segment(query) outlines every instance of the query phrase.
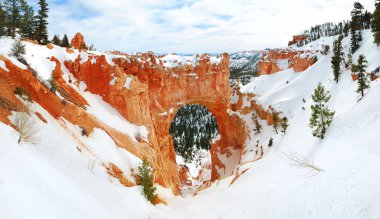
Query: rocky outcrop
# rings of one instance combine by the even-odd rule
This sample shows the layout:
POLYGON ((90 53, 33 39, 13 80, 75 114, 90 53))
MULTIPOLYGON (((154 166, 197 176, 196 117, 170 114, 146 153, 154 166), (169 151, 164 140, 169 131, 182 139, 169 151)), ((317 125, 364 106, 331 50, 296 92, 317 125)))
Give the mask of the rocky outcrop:
POLYGON ((287 49, 278 49, 276 50, 270 50, 268 55, 262 57, 258 64, 258 75, 266 75, 273 74, 286 69, 292 68, 296 72, 301 72, 307 69, 317 61, 313 52, 307 51, 299 51, 287 49))
POLYGON ((185 166, 181 166, 179 169, 179 177, 182 185, 191 186, 192 186, 192 183, 190 179, 191 175, 190 176, 189 169, 185 166))
POLYGON ((278 66, 277 62, 267 61, 262 61, 258 62, 258 76, 263 75, 267 75, 275 73, 280 71, 284 69, 282 69, 278 66))
POLYGON ((87 49, 87 48, 86 44, 84 40, 84 36, 79 32, 78 32, 71 41, 71 46, 76 49, 87 49))
MULTIPOLYGON (((104 130, 114 141, 120 147, 124 148, 137 156, 144 156, 151 157, 153 153, 153 149, 146 143, 142 143, 136 142, 130 137, 102 122, 92 115, 86 112, 84 108, 72 102, 68 99, 63 99, 52 92, 29 70, 20 68, 4 57, 0 56, 0 60, 4 61, 6 66, 7 70, 0 68, 0 80, 3 86, 0 89, 0 121, 12 126, 8 118, 12 111, 22 111, 27 108, 15 95, 13 91, 17 88, 25 89, 31 100, 35 101, 47 111, 51 116, 55 118, 58 122, 77 142, 79 146, 78 150, 85 150, 89 148, 67 127, 65 120, 90 132, 96 128, 104 130)), ((53 73, 57 80, 57 87, 72 95, 73 100, 86 104, 81 98, 75 97, 75 93, 69 85, 62 86, 59 78, 60 70, 56 68, 53 73)), ((123 173, 118 170, 116 176, 127 185, 126 177, 122 177, 123 173)), ((110 166, 110 164, 99 161, 105 168, 110 166)), ((44 122, 47 122, 42 116, 36 116, 44 122)), ((53 58, 52 59, 59 67, 59 61, 53 58)), ((119 169, 114 165, 112 169, 119 169)))
POLYGON ((89 56, 87 61, 81 63, 81 56, 73 62, 66 62, 65 65, 74 76, 78 83, 83 82, 87 85, 87 90, 92 93, 101 95, 103 99, 114 107, 130 122, 147 127, 149 131, 148 139, 144 139, 154 151, 154 155, 151 161, 154 165, 156 170, 155 179, 160 185, 171 187, 175 192, 179 192, 180 179, 176 162, 173 142, 169 132, 170 125, 180 107, 187 104, 199 104, 207 107, 213 114, 218 122, 221 139, 213 144, 211 148, 212 166, 212 180, 218 179, 220 175, 217 170, 225 168, 225 164, 219 160, 220 154, 225 154, 232 150, 238 150, 242 148, 247 135, 244 122, 237 116, 228 113, 231 109, 229 102, 231 91, 229 84, 229 54, 223 54, 218 57, 219 62, 213 62, 210 55, 206 54, 196 56, 196 64, 184 63, 175 60, 171 62, 162 58, 155 57, 153 53, 146 53, 114 59, 112 64, 108 63, 104 56, 89 56))
POLYGON ((293 59, 291 63, 291 67, 293 68, 295 72, 300 72, 304 71, 314 64, 317 60, 316 56, 313 53, 309 52, 305 52, 301 51, 303 52, 297 54, 293 59))
MULTIPOLYGON (((55 118, 65 131, 77 141, 79 151, 88 148, 66 123, 66 121, 78 126, 90 133, 96 128, 103 130, 112 138, 116 145, 125 149, 136 156, 141 158, 145 157, 153 164, 155 172, 155 181, 163 186, 172 188, 174 193, 178 195, 181 182, 181 173, 176 162, 176 158, 172 138, 169 133, 170 124, 181 106, 188 104, 199 104, 205 106, 215 117, 217 121, 221 138, 213 143, 211 147, 211 157, 212 163, 211 170, 212 180, 220 178, 223 171, 223 176, 233 173, 226 173, 227 165, 220 157, 229 157, 232 152, 241 151, 247 136, 247 132, 244 121, 238 116, 232 113, 229 101, 232 91, 229 82, 229 54, 222 54, 217 57, 212 57, 208 54, 198 55, 189 61, 185 61, 173 54, 168 57, 156 57, 152 52, 130 56, 125 54, 99 55, 87 54, 83 57, 79 54, 76 59, 62 63, 55 57, 49 57, 50 61, 56 64, 52 73, 55 81, 57 94, 53 92, 28 69, 22 69, 4 57, 0 57, 5 63, 7 70, 0 68, 0 79, 3 86, 0 90, 0 121, 10 125, 8 118, 12 111, 22 111, 23 105, 13 92, 17 86, 25 89, 32 99, 40 105, 55 118), (147 136, 141 133, 131 136, 111 127, 86 111, 87 102, 78 91, 79 86, 87 91, 100 96, 130 122, 147 128, 148 132, 147 136), (66 67, 71 74, 62 74, 66 67)), ((118 178, 123 185, 130 186, 135 183, 128 181, 121 169, 114 164, 104 163, 103 166, 111 176, 118 178)), ((80 49, 84 42, 83 37, 79 32, 72 41, 73 47, 80 49)), ((67 53, 74 53, 69 48, 67 53)), ((42 121, 47 120, 38 116, 42 121)))
POLYGON ((289 40, 288 46, 290 46, 301 42, 305 40, 310 37, 308 34, 300 34, 302 35, 297 35, 293 36, 293 38, 290 42, 289 40))
POLYGON ((255 112, 260 119, 265 120, 266 120, 268 125, 273 125, 273 116, 274 108, 270 105, 266 108, 257 103, 255 99, 255 95, 250 93, 241 93, 239 88, 237 85, 235 88, 234 86, 234 91, 238 97, 238 99, 232 106, 233 111, 241 113, 242 115, 246 115, 255 112), (247 102, 249 103, 244 103, 247 102))

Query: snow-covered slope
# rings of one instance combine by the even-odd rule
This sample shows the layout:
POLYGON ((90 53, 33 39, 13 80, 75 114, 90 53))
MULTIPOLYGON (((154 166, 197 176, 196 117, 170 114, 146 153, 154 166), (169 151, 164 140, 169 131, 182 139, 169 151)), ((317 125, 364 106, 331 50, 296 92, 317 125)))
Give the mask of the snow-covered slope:
MULTIPOLYGON (((141 189, 137 187, 127 189, 116 180, 108 175, 99 163, 100 159, 114 161, 124 169, 138 165, 139 160, 124 150, 116 147, 113 142, 103 131, 97 130, 87 139, 93 148, 84 148, 68 134, 62 131, 62 127, 46 112, 37 106, 33 106, 35 110, 42 113, 48 123, 44 124, 35 117, 35 124, 39 130, 36 139, 38 143, 34 145, 24 144, 17 144, 18 132, 0 122, 0 218, 108 218, 119 218, 124 217, 126 211, 136 218, 147 218, 152 207, 141 194, 141 189), (79 154, 79 149, 85 152, 79 154)), ((71 127, 73 131, 76 127, 71 127)))
MULTIPOLYGON (((380 218, 380 208, 377 204, 380 200, 380 151, 378 130, 380 126, 380 103, 377 99, 380 95, 380 81, 371 81, 371 87, 364 98, 359 103, 356 91, 357 82, 352 81, 350 72, 344 71, 338 84, 334 83, 330 61, 332 54, 320 56, 319 61, 305 72, 295 73, 290 69, 272 75, 255 78, 252 82, 242 88, 242 92, 255 93, 257 101, 265 106, 271 105, 290 119, 287 134, 277 134, 261 120, 265 130, 259 135, 252 134, 243 159, 246 163, 239 168, 240 174, 246 170, 231 186, 234 177, 230 177, 212 185, 209 189, 199 192, 197 196, 185 199, 177 198, 170 201, 173 217, 183 217, 190 214, 192 218, 380 218), (312 103, 311 94, 319 82, 330 90, 332 97, 328 106, 336 111, 335 118, 328 130, 325 139, 321 140, 313 137, 308 124, 311 113, 310 107, 312 103), (307 160, 323 170, 317 173, 308 168, 298 167, 289 157, 307 160), (266 150, 263 158, 255 162, 255 144, 258 139, 266 150), (271 148, 266 147, 271 136, 275 141, 271 148)), ((363 31, 364 39, 360 48, 352 59, 356 60, 360 54, 365 54, 368 60, 368 72, 380 65, 380 48, 373 44, 373 38, 370 31, 363 31)), ((331 38, 322 38, 305 47, 315 47, 323 43, 333 43, 331 38)), ((350 42, 349 38, 345 38, 343 43, 347 54, 350 42)), ((157 214, 163 218, 166 212, 157 214)), ((249 114, 247 120, 251 119, 249 114)))
MULTIPOLYGON (((96 129, 88 136, 83 136, 81 128, 69 122, 62 118, 58 120, 54 118, 45 109, 35 102, 29 103, 22 101, 30 108, 34 129, 37 130, 34 145, 17 143, 19 134, 10 127, 0 122, 0 218, 120 218, 124 216, 126 208, 136 218, 149 218, 149 209, 154 207, 141 196, 141 187, 126 188, 116 179, 107 174, 105 165, 112 163, 119 167, 130 181, 135 181, 131 175, 131 168, 137 168, 141 160, 126 150, 117 146, 114 141, 104 130, 96 129), (46 123, 42 122, 35 112, 45 119, 46 123)), ((84 90, 87 85, 83 84, 79 87, 66 83, 83 96, 88 103, 86 110, 100 121, 133 138, 139 132, 145 139, 148 131, 144 126, 138 126, 127 121, 113 108, 100 97, 84 90)), ((68 54, 65 48, 55 47, 53 49, 23 41, 26 48, 25 60, 36 72, 39 79, 46 84, 51 77, 52 71, 55 67, 55 63, 49 60, 53 55, 62 63, 67 60, 75 60, 80 54, 83 62, 88 60, 88 53, 75 50, 68 54)), ((5 56, 22 69, 26 69, 27 67, 9 55, 14 40, 7 38, 0 38, 0 55, 5 56)), ((63 78, 67 81, 75 79, 63 65, 63 78)), ((111 63, 115 55, 97 52, 88 52, 105 55, 107 61, 111 63)), ((9 72, 2 60, 0 67, 9 72)), ((16 113, 9 117, 12 122, 16 113)))
MULTIPOLYGON (((258 135, 251 134, 242 159, 244 163, 239 168, 240 177, 236 178, 232 176, 214 183, 207 189, 198 192, 196 196, 186 194, 176 197, 172 196, 168 190, 160 188, 159 194, 168 201, 168 206, 160 205, 152 206, 142 196, 140 187, 127 188, 106 174, 104 169, 99 166, 98 160, 111 160, 127 170, 139 163, 138 159, 123 149, 117 147, 102 130, 96 130, 89 138, 80 136, 80 129, 68 123, 66 125, 78 137, 74 138, 67 132, 62 132, 61 125, 36 103, 31 107, 49 121, 45 125, 35 117, 39 128, 37 145, 17 144, 17 132, 0 122, 0 218, 179 218, 353 218, 380 218, 380 136, 378 132, 380 125, 380 80, 371 82, 371 87, 359 103, 356 92, 357 82, 352 81, 350 72, 343 71, 338 85, 334 81, 330 62, 332 53, 318 57, 318 62, 304 72, 296 73, 290 70, 255 78, 248 85, 240 87, 243 93, 255 93, 256 102, 264 106, 272 106, 289 119, 289 126, 286 134, 275 134, 273 128, 260 121, 264 127, 262 133, 258 135), (320 81, 331 93, 330 108, 336 111, 334 120, 323 140, 314 138, 308 125, 310 116, 311 94, 320 81), (288 156, 299 157, 324 170, 318 173, 307 168, 295 166, 288 156), (257 140, 264 146, 264 157, 256 162, 255 146, 257 140), (76 140, 91 141, 92 148, 85 149, 76 140), (274 138, 274 144, 270 149, 267 145, 270 137, 274 138), (78 149, 87 151, 84 153, 77 153, 78 149)), ((368 72, 380 66, 380 48, 373 44, 373 38, 370 31, 363 31, 363 41, 361 47, 353 56, 354 63, 360 54, 364 54, 368 61, 368 72)), ((333 37, 320 39, 307 45, 302 49, 317 48, 324 43, 332 45, 333 37)), ((344 38, 343 43, 347 55, 350 42, 349 38, 344 38)), ((101 102, 99 107, 105 107, 104 112, 93 108, 93 112, 107 113, 106 105, 101 102)), ((251 127, 251 115, 243 116, 251 127)), ((0 54, 7 54, 8 50, 0 46, 0 54)), ((93 104, 100 100, 93 94, 93 104)), ((41 71, 49 65, 41 63, 41 71)), ((90 98, 79 89, 91 104, 90 98)), ((0 40, 0 45, 8 44, 0 40)), ((134 131, 139 128, 132 125, 134 131)), ((27 46, 27 54, 31 53, 27 46)), ((121 119, 113 122, 120 123, 121 119)), ((0 67, 4 67, 0 61, 0 67)))

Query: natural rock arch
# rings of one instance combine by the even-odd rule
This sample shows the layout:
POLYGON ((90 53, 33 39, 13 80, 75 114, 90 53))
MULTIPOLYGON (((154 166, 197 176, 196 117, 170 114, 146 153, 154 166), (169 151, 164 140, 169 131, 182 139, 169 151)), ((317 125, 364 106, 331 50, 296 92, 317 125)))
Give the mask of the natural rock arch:
MULTIPOLYGON (((187 104, 197 104, 207 107, 217 120, 221 139, 211 146, 212 172, 212 180, 217 179, 225 174, 226 168, 219 156, 229 157, 234 149, 241 150, 247 137, 245 123, 233 113, 229 102, 232 92, 229 82, 229 54, 223 54, 214 59, 208 54, 196 56, 196 63, 186 64, 174 62, 167 66, 166 60, 157 57, 152 53, 146 53, 127 57, 127 59, 121 58, 113 59, 114 65, 110 64, 104 56, 89 56, 87 60, 82 61, 80 56, 75 62, 65 62, 65 65, 78 81, 84 81, 87 86, 87 90, 95 94, 101 95, 105 101, 109 103, 116 109, 129 121, 135 124, 146 126, 149 131, 148 140, 155 153, 150 155, 144 154, 138 150, 134 152, 138 157, 146 156, 153 162, 156 168, 155 176, 157 182, 164 186, 171 187, 175 193, 179 193, 179 186, 180 182, 172 138, 169 132, 169 127, 179 108, 187 104)), ((127 149, 129 145, 121 145, 127 149)))
MULTIPOLYGON (((220 140, 211 146, 212 172, 212 180, 218 179, 221 176, 217 169, 224 169, 224 165, 218 156, 222 154, 228 157, 232 149, 241 149, 246 138, 246 132, 244 122, 237 116, 230 114, 231 106, 229 102, 232 92, 229 82, 229 54, 223 54, 220 58, 220 62, 216 64, 211 62, 209 55, 198 56, 198 65, 194 67, 189 65, 174 67, 169 73, 159 74, 159 77, 148 77, 147 80, 149 87, 150 110, 155 130, 160 152, 159 153, 158 164, 162 160, 175 163, 175 152, 172 138, 169 132, 170 125, 180 107, 189 104, 198 104, 206 107, 215 117, 219 127, 219 132, 221 136, 220 140)), ((178 184, 178 179, 171 179, 175 182, 168 182, 167 172, 158 172, 158 178, 165 185, 174 183, 178 184)), ((177 168, 171 171, 177 172, 177 168)), ((172 173, 176 177, 177 174, 172 173)), ((165 171, 169 169, 164 168, 165 171)))

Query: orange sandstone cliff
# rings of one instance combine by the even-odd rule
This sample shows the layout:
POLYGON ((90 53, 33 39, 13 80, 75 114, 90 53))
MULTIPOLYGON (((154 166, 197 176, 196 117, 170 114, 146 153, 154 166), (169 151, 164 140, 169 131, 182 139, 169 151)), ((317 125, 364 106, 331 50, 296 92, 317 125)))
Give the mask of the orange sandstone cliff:
POLYGON ((218 57, 219 62, 213 63, 210 55, 206 54, 196 56, 197 61, 196 65, 180 63, 176 63, 174 67, 167 67, 167 61, 157 58, 152 52, 124 58, 114 58, 114 65, 108 63, 104 56, 97 57, 89 57, 87 62, 80 64, 80 57, 74 62, 66 62, 65 65, 78 80, 86 83, 88 91, 92 93, 102 95, 104 100, 110 104, 122 114, 126 119, 135 124, 147 127, 149 131, 148 139, 145 140, 155 152, 156 181, 162 185, 169 186, 178 191, 180 182, 172 139, 169 133, 169 127, 179 108, 187 104, 199 104, 207 107, 213 114, 218 122, 221 139, 211 146, 212 167, 212 179, 218 179, 221 175, 219 170, 225 167, 218 157, 222 154, 228 154, 232 149, 240 150, 245 142, 246 134, 245 123, 237 116, 229 114, 230 107, 229 100, 232 91, 229 85, 229 54, 223 54, 218 57), (95 58, 97 63, 90 62, 95 58))
POLYGON ((270 50, 268 55, 262 57, 262 58, 258 63, 258 75, 264 75, 273 74, 286 69, 292 68, 296 72, 300 72, 304 71, 314 64, 316 61, 315 55, 309 51, 303 51, 287 49, 277 49, 273 50, 270 50))
MULTIPOLYGON (((57 94, 51 91, 28 69, 22 70, 5 57, 0 57, 10 72, 0 68, 0 82, 5 85, 0 90, 0 121, 11 126, 8 117, 12 111, 21 111, 24 107, 13 92, 18 87, 25 89, 34 101, 40 105, 55 118, 64 129, 71 133, 65 120, 86 130, 90 133, 96 128, 104 130, 114 141, 117 146, 124 148, 136 156, 141 158, 146 157, 153 164, 155 172, 155 181, 163 186, 171 188, 175 194, 179 193, 180 184, 187 182, 183 179, 184 173, 176 164, 173 140, 169 133, 169 127, 179 108, 187 104, 199 104, 207 107, 214 115, 219 125, 220 139, 212 144, 211 148, 212 170, 212 180, 231 174, 226 171, 226 164, 221 161, 220 156, 229 157, 232 151, 241 151, 247 137, 247 132, 244 121, 232 112, 232 108, 229 102, 232 90, 229 84, 229 54, 222 54, 213 59, 209 54, 197 55, 192 62, 171 61, 150 53, 131 55, 95 55, 90 53, 83 57, 79 54, 75 60, 62 62, 53 56, 47 58, 56 65, 52 73, 56 82, 57 94), (145 126, 149 132, 147 138, 138 133, 134 136, 130 136, 102 122, 86 111, 87 101, 73 87, 78 86, 85 84, 86 90, 101 97, 121 114, 127 120, 132 123, 145 126), (71 74, 68 79, 62 76, 66 68, 71 74)), ((121 169, 112 163, 102 163, 104 167, 111 176, 118 178, 123 185, 134 186, 133 182, 128 181, 121 169)), ((83 36, 78 33, 72 42, 74 48, 81 48, 84 42, 83 36)), ((79 151, 85 150, 87 145, 78 138, 79 151)), ((71 55, 73 50, 67 50, 71 55)))

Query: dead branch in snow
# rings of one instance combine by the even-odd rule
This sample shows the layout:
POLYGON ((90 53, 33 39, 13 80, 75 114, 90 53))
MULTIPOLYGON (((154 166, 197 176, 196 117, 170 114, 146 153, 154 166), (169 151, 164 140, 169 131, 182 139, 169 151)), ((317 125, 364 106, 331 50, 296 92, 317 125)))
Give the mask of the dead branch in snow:
POLYGON ((320 172, 324 171, 325 170, 319 167, 318 167, 312 162, 296 155, 297 154, 289 154, 282 152, 291 162, 291 165, 300 168, 307 169, 309 170, 305 175, 313 174, 308 177, 310 177, 314 176, 320 172))
POLYGON ((23 110, 20 112, 16 112, 14 117, 13 124, 15 127, 20 136, 19 135, 18 143, 20 144, 23 142, 32 144, 36 144, 37 143, 35 137, 35 136, 38 131, 35 126, 35 121, 29 111, 29 107, 25 106, 23 110))

